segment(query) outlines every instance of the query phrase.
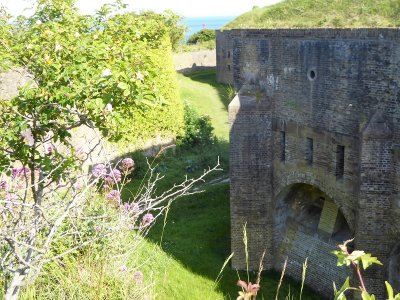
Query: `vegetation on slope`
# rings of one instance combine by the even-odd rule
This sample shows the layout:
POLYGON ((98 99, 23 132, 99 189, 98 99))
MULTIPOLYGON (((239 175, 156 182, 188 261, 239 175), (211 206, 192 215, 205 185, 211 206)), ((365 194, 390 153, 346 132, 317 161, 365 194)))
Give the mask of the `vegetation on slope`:
POLYGON ((188 74, 178 74, 178 80, 180 87, 180 97, 194 107, 197 112, 202 115, 209 115, 211 118, 211 122, 214 128, 215 135, 221 139, 228 140, 229 131, 228 114, 227 109, 232 96, 232 90, 229 86, 216 83, 215 78, 216 75, 214 70, 208 70, 210 71, 195 72, 188 74))
POLYGON ((241 28, 359 28, 382 27, 400 27, 400 2, 397 0, 383 0, 379 1, 373 0, 286 0, 277 4, 260 8, 256 7, 250 11, 243 14, 225 26, 224 29, 241 28))

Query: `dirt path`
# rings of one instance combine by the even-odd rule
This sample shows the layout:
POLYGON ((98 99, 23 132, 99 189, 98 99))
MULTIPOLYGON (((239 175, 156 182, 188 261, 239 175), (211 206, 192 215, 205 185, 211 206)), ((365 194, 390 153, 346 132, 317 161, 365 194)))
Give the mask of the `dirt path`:
POLYGON ((216 53, 215 49, 211 50, 202 50, 190 52, 174 53, 173 58, 175 69, 179 72, 185 72, 199 70, 214 68, 216 67, 216 53))

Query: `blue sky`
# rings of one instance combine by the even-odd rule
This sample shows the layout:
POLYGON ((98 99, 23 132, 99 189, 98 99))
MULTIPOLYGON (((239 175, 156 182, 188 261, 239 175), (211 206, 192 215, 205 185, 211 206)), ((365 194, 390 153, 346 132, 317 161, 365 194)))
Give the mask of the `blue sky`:
MULTIPOLYGON (((167 9, 170 9, 176 13, 183 16, 188 17, 221 16, 237 16, 249 10, 254 6, 260 6, 260 7, 280 2, 280 0, 195 0, 174 0, 170 1, 164 0, 125 0, 123 2, 129 5, 129 10, 133 10, 137 11, 144 10, 152 10, 157 12, 161 12, 167 9)), ((25 8, 32 7, 35 1, 29 0, 0 0, 0 5, 4 5, 13 16, 20 14, 29 15, 29 10, 24 10, 25 8)), ((102 4, 111 2, 108 0, 78 0, 77 5, 81 12, 87 14, 93 13, 96 9, 100 8, 102 4)))

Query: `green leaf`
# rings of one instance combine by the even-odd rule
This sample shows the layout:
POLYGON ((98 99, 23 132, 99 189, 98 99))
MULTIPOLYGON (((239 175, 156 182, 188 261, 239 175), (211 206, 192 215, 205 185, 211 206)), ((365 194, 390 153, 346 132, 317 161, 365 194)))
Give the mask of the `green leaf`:
POLYGON ((117 86, 119 88, 123 90, 129 89, 129 85, 123 82, 119 82, 117 86))
POLYGON ((337 262, 337 266, 344 266, 344 265, 348 266, 352 263, 351 262, 348 258, 348 255, 343 253, 344 252, 338 251, 333 251, 332 253, 337 256, 338 260, 337 262))
POLYGON ((393 289, 390 284, 386 281, 385 282, 386 287, 388 294, 388 298, 389 296, 388 300, 393 300, 394 296, 393 298, 394 292, 393 294, 393 289))
POLYGON ((347 277, 344 283, 338 292, 334 283, 334 293, 335 295, 334 300, 345 300, 347 299, 344 293, 348 290, 350 286, 349 281, 349 277, 347 277))
POLYGON ((360 250, 355 250, 350 254, 348 255, 348 259, 351 261, 355 263, 358 263, 358 260, 364 256, 365 254, 365 252, 360 250))
POLYGON ((129 89, 125 89, 127 90, 124 90, 123 95, 124 96, 126 97, 130 95, 130 93, 131 93, 129 89))
POLYGON ((360 257, 362 262, 363 268, 366 269, 371 265, 374 264, 382 265, 382 264, 378 259, 377 257, 370 256, 372 255, 368 253, 366 254, 365 254, 360 257))
POLYGON ((375 300, 375 296, 373 295, 369 295, 368 292, 364 291, 362 291, 361 295, 363 300, 375 300))

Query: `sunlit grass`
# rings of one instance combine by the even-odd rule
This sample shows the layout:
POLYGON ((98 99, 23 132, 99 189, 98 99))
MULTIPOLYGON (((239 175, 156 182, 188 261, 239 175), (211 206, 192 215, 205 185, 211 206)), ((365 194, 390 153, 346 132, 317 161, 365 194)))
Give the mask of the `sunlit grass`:
POLYGON ((386 27, 400 27, 400 2, 397 0, 383 0, 379 1, 373 0, 286 0, 277 4, 260 8, 255 8, 250 11, 243 14, 225 26, 225 28, 353 28, 386 27))
POLYGON ((196 72, 184 75, 182 74, 178 74, 178 80, 180 87, 181 98, 185 101, 189 102, 196 109, 199 114, 206 114, 210 115, 216 136, 223 139, 228 140, 229 131, 228 114, 227 108, 231 99, 229 99, 228 86, 226 85, 216 83, 216 75, 215 71, 203 71, 201 72, 196 72))

